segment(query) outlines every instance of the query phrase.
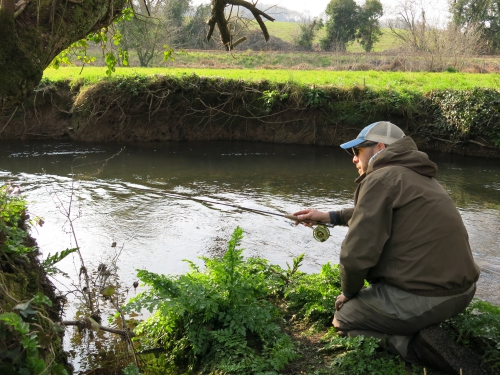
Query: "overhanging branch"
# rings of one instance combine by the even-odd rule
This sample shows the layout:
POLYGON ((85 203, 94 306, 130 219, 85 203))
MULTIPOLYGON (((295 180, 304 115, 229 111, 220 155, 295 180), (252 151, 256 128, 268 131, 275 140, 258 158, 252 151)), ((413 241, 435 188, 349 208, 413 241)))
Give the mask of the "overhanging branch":
POLYGON ((235 46, 244 40, 240 39, 235 43, 232 42, 231 33, 229 27, 229 25, 224 12, 225 7, 229 5, 244 7, 250 11, 259 25, 266 41, 269 41, 270 36, 266 26, 262 18, 263 17, 271 21, 275 19, 259 9, 253 4, 244 0, 212 0, 212 10, 211 12, 212 16, 208 22, 209 28, 207 35, 207 40, 210 40, 216 24, 218 26, 222 41, 227 51, 232 50, 235 46))

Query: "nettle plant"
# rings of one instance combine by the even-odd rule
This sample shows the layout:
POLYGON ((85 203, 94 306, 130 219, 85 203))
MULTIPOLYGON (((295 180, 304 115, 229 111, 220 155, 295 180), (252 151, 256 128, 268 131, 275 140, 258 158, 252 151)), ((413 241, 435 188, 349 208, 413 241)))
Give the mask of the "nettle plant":
POLYGON ((232 235, 225 255, 220 259, 201 258, 206 263, 203 271, 192 262, 188 261, 191 271, 183 275, 168 276, 155 274, 144 270, 139 271, 138 276, 142 282, 149 286, 149 290, 140 294, 129 302, 125 309, 129 311, 147 308, 153 315, 139 325, 136 330, 142 349, 162 347, 167 358, 178 366, 205 371, 221 371, 225 373, 234 373, 271 374, 276 373, 297 356, 290 338, 282 332, 278 322, 278 309, 269 301, 269 297, 278 290, 276 273, 269 270, 265 261, 258 259, 243 259, 242 251, 239 247, 243 235, 242 229, 237 227, 232 235))

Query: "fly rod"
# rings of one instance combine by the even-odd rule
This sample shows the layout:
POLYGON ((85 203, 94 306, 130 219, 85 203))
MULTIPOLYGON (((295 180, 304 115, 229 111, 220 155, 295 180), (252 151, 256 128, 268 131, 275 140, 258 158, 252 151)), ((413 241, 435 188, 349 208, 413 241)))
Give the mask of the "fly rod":
POLYGON ((245 207, 228 203, 199 198, 195 198, 187 195, 177 194, 163 192, 160 194, 167 196, 178 199, 185 199, 195 201, 203 204, 222 205, 246 211, 268 215, 283 217, 290 220, 297 222, 309 223, 315 226, 313 230, 313 237, 320 242, 324 242, 329 238, 330 234, 328 227, 334 228, 335 226, 334 224, 317 221, 309 220, 299 220, 297 216, 290 215, 245 207))

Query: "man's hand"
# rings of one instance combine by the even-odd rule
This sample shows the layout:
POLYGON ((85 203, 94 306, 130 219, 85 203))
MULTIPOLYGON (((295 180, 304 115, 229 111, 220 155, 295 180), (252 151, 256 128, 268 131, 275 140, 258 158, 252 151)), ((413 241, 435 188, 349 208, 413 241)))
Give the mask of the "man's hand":
POLYGON ((342 294, 338 296, 337 297, 335 304, 335 310, 338 311, 342 306, 345 303, 350 299, 346 297, 342 294))
POLYGON ((295 225, 302 224, 311 227, 315 224, 311 222, 302 222, 305 220, 310 220, 314 222, 317 221, 325 223, 330 223, 330 216, 328 212, 324 212, 313 209, 305 209, 292 214, 296 216, 299 220, 295 222, 295 225))

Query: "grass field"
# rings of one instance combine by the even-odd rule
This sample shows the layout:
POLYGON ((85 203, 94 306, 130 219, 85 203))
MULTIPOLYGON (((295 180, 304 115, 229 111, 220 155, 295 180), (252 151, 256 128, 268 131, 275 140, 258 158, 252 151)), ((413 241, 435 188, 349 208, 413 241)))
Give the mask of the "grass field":
MULTIPOLYGON (((409 91, 423 93, 434 90, 455 89, 469 89, 477 87, 488 88, 500 88, 500 75, 496 74, 437 73, 417 72, 413 73, 403 72, 345 71, 299 70, 294 71, 286 70, 242 69, 201 69, 179 68, 117 68, 113 76, 129 76, 138 74, 147 76, 158 75, 168 75, 179 76, 192 74, 211 77, 221 77, 238 80, 258 81, 267 80, 275 82, 291 82, 307 85, 331 85, 344 88, 356 86, 367 87, 377 91, 389 89, 399 92, 409 91)), ((57 70, 50 68, 44 72, 44 78, 54 81, 83 79, 89 82, 93 82, 106 78, 105 67, 85 67, 80 75, 81 68, 75 67, 62 67, 57 70)))

